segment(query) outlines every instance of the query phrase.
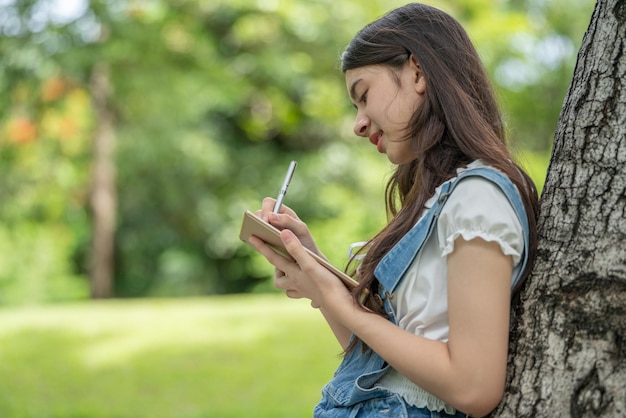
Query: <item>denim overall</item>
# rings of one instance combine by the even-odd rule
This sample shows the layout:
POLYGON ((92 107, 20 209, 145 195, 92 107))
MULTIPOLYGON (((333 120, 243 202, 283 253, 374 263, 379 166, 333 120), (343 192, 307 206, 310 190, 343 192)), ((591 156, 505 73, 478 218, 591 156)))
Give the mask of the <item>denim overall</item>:
MULTIPOLYGON (((315 407, 314 416, 318 418, 346 418, 387 416, 396 418, 409 417, 434 417, 467 416, 459 412, 455 415, 450 415, 442 411, 438 412, 407 405, 400 396, 376 385, 379 379, 388 371, 390 366, 375 352, 362 353, 360 344, 346 355, 336 371, 332 380, 323 388, 321 402, 315 407)), ((438 218, 445 203, 452 192, 462 179, 474 176, 479 176, 491 181, 498 186, 506 196, 514 209, 524 232, 524 250, 511 287, 518 283, 528 261, 529 229, 525 209, 515 186, 504 174, 492 168, 480 167, 463 171, 457 178, 442 185, 440 196, 427 213, 383 258, 375 269, 375 275, 380 283, 380 295, 384 302, 385 310, 392 322, 397 323, 390 300, 392 295, 421 248, 435 229, 438 218)))

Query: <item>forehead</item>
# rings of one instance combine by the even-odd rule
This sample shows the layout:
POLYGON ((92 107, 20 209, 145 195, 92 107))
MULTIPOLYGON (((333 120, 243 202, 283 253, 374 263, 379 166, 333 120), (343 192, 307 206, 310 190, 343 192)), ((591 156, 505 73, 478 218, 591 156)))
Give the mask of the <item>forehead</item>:
POLYGON ((384 67, 380 65, 370 65, 368 66, 360 67, 353 69, 347 70, 345 73, 346 82, 349 86, 353 82, 359 79, 367 78, 372 77, 377 77, 380 73, 384 71, 384 67))
POLYGON ((382 72, 386 69, 379 65, 371 65, 348 70, 345 72, 346 85, 349 95, 354 102, 358 101, 358 87, 362 82, 366 82, 370 85, 377 80, 379 80, 382 72))

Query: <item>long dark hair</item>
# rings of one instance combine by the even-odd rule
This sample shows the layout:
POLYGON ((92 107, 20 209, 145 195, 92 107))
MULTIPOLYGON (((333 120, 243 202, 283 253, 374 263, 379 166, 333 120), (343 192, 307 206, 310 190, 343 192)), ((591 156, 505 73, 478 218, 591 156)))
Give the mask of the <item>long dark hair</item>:
POLYGON ((495 94, 478 54, 464 29, 454 18, 435 8, 420 4, 409 4, 391 12, 363 28, 350 43, 342 55, 342 71, 373 65, 385 65, 392 71, 399 69, 413 56, 422 70, 426 83, 425 97, 422 105, 415 112, 410 122, 407 135, 418 158, 412 162, 398 166, 386 187, 386 205, 390 220, 386 227, 373 238, 364 249, 365 256, 358 270, 359 285, 353 292, 355 301, 369 310, 385 315, 378 298, 378 282, 374 275, 374 269, 383 257, 416 223, 423 212, 424 204, 435 192, 436 186, 456 176, 456 169, 478 159, 506 174, 516 186, 526 209, 530 230, 529 260, 515 294, 531 271, 537 247, 536 226, 538 207, 538 196, 532 180, 512 159, 506 143, 505 130, 495 94), (369 292, 367 298, 360 298, 366 288, 369 292))

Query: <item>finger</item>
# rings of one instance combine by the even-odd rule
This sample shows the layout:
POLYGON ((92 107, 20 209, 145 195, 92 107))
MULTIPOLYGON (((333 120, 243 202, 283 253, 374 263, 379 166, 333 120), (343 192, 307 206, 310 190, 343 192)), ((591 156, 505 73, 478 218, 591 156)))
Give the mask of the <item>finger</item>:
POLYGON ((289 275, 293 273, 296 278, 302 273, 311 278, 315 277, 315 279, 310 281, 320 283, 321 280, 328 284, 333 283, 345 288, 340 279, 320 264, 313 256, 310 251, 305 247, 299 239, 292 231, 285 229, 280 232, 280 237, 285 248, 294 260, 289 265, 282 269, 289 275))
POLYGON ((279 230, 288 229, 294 232, 298 236, 303 236, 309 233, 307 225, 303 222, 296 216, 289 215, 288 213, 282 214, 270 213, 266 216, 268 217, 268 222, 279 230))
POLYGON ((300 221, 299 217, 298 216, 295 211, 288 206, 284 204, 283 204, 280 209, 279 214, 283 215, 287 215, 289 217, 297 220, 300 221))
POLYGON ((295 290, 286 290, 285 294, 286 294, 287 297, 294 299, 298 299, 302 298, 302 297, 299 292, 298 292, 295 290))
MULTIPOLYGON (((266 216, 274 212, 273 211, 276 199, 269 197, 265 197, 262 202, 262 206, 261 210, 262 214, 266 216)), ((282 214, 287 215, 296 219, 299 219, 295 211, 288 206, 284 204, 282 204, 278 213, 282 214)), ((261 217, 266 221, 268 219, 261 217)))
POLYGON ((264 221, 268 222, 268 216, 273 210, 274 205, 276 201, 275 199, 268 197, 267 197, 262 200, 262 206, 259 214, 258 214, 264 221))
MULTIPOLYGON (((317 263, 306 250, 300 241, 297 237, 292 231, 288 229, 283 229, 280 234, 281 239, 287 251, 293 258, 300 269, 304 268, 306 266, 317 265, 317 263)), ((282 271, 288 271, 287 269, 282 271)))
POLYGON ((272 264, 276 269, 284 272, 289 266, 295 264, 289 260, 284 256, 277 253, 269 246, 263 241, 255 236, 249 236, 248 242, 272 264))
POLYGON ((276 277, 274 279, 274 287, 278 289, 282 289, 283 290, 288 289, 288 278, 287 274, 282 276, 276 277))

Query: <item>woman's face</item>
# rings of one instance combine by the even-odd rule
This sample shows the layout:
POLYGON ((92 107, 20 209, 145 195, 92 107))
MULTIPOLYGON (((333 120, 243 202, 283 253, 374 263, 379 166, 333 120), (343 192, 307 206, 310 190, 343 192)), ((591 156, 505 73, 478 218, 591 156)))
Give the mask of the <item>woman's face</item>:
POLYGON ((395 164, 404 164, 413 160, 417 157, 407 136, 407 129, 411 118, 422 101, 425 90, 425 81, 421 70, 412 57, 400 70, 393 70, 389 67, 378 65, 373 65, 347 70, 345 74, 348 91, 357 111, 354 129, 356 135, 369 139, 371 143, 375 145, 380 153, 385 153, 390 161, 395 164))

